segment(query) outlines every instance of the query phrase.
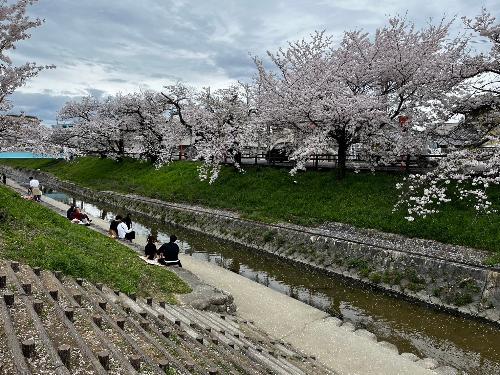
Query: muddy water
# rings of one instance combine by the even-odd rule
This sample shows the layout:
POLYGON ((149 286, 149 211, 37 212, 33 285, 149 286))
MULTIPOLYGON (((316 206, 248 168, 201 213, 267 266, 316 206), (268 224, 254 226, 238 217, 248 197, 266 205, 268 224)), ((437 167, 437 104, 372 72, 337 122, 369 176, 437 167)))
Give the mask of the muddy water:
MULTIPOLYGON (((181 240, 180 244, 181 252, 218 265, 329 313, 375 333, 379 340, 386 340, 396 345, 401 352, 408 351, 423 357, 433 357, 441 363, 455 367, 464 373, 478 375, 500 374, 500 329, 496 326, 460 317, 453 316, 389 296, 379 291, 372 290, 348 280, 307 269, 298 269, 296 265, 280 260, 273 256, 197 233, 164 225, 155 225, 143 217, 134 217, 134 229, 140 234, 146 235, 153 231, 158 232, 159 241, 166 241, 173 230, 181 240)), ((115 209, 88 202, 75 198, 78 205, 91 215, 109 220, 115 216, 115 209)), ((45 195, 68 203, 74 198, 59 192, 49 192, 45 195)))

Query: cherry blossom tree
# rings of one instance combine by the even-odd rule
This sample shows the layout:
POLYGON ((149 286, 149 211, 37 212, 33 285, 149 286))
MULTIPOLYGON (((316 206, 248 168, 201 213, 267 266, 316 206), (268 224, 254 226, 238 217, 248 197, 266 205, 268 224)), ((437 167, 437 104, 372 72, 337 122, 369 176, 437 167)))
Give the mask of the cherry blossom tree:
POLYGON ((59 113, 59 118, 70 123, 70 127, 55 132, 53 138, 56 143, 63 145, 73 150, 76 155, 84 155, 88 154, 119 159, 126 156, 141 159, 147 159, 158 167, 171 160, 181 140, 189 133, 179 122, 175 114, 175 108, 162 94, 151 91, 145 91, 126 95, 118 94, 101 100, 91 97, 85 97, 67 102, 59 113))
POLYGON ((61 152, 61 148, 55 144, 51 142, 51 129, 41 124, 40 120, 35 117, 23 115, 5 115, 1 116, 0 133, 1 131, 0 142, 0 150, 7 152, 25 151, 48 156, 57 155, 61 152))
POLYGON ((251 96, 251 90, 249 86, 240 84, 231 86, 229 88, 213 91, 209 88, 204 88, 198 92, 186 89, 179 86, 170 87, 170 91, 162 94, 175 108, 175 114, 188 132, 197 153, 195 158, 203 162, 199 169, 199 173, 202 180, 208 179, 211 184, 217 179, 220 171, 221 163, 228 162, 234 165, 236 169, 241 170, 241 153, 244 146, 255 142, 255 137, 251 127, 250 118, 254 110, 251 96))
POLYGON ((188 119, 199 136, 195 140, 195 145, 198 153, 197 158, 204 162, 199 169, 201 180, 208 179, 211 184, 218 176, 222 162, 230 162, 236 169, 241 170, 241 155, 244 146, 252 143, 253 139, 249 120, 252 110, 248 87, 234 85, 226 89, 222 89, 212 92, 208 89, 204 89, 198 96, 196 105, 188 113, 188 119))
POLYGON ((80 99, 68 101, 60 110, 58 116, 60 120, 66 122, 71 126, 61 129, 57 129, 53 134, 53 142, 60 145, 71 149, 74 155, 89 155, 96 154, 105 157, 114 151, 111 135, 112 131, 108 126, 104 126, 100 117, 100 103, 98 99, 89 95, 80 99))
POLYGON ((71 126, 56 133, 57 142, 73 149, 82 154, 91 154, 118 159, 128 156, 134 158, 142 153, 139 130, 147 121, 140 122, 141 118, 138 114, 147 117, 145 111, 141 111, 141 100, 136 93, 127 95, 118 94, 100 100, 90 96, 67 102, 59 112, 59 119, 69 122, 71 126))
POLYGON ((455 147, 432 171, 421 175, 411 175, 396 187, 401 190, 400 198, 395 208, 403 207, 408 211, 407 219, 412 221, 419 216, 423 217, 438 212, 441 205, 454 199, 470 203, 478 212, 489 213, 496 211, 488 197, 488 187, 500 183, 500 91, 498 87, 500 70, 500 26, 490 14, 484 11, 473 20, 464 18, 465 26, 490 40, 492 47, 490 53, 472 56, 461 74, 467 79, 461 91, 452 96, 449 112, 453 114, 461 114, 463 119, 448 135, 448 140, 455 147))
POLYGON ((447 95, 452 91, 457 89, 464 80, 463 69, 468 61, 467 38, 462 35, 450 39, 449 31, 453 21, 442 21, 435 25, 431 24, 424 28, 418 29, 404 18, 395 17, 390 19, 387 25, 377 31, 374 40, 372 56, 376 56, 373 65, 377 82, 375 93, 383 104, 387 119, 374 138, 376 145, 385 149, 386 153, 379 153, 377 149, 378 157, 387 162, 403 156, 416 155, 425 152, 428 136, 435 132, 435 128, 448 118, 449 101, 447 95))
POLYGON ((443 96, 464 79, 460 72, 460 67, 466 56, 467 39, 462 37, 448 41, 450 23, 443 22, 420 29, 404 19, 396 17, 389 20, 388 25, 377 30, 373 37, 361 31, 346 32, 339 46, 333 44, 333 37, 317 31, 310 39, 289 43, 288 49, 281 49, 275 54, 268 52, 274 69, 267 69, 264 60, 255 59, 258 71, 257 84, 264 100, 259 100, 259 114, 279 130, 291 130, 294 135, 295 149, 291 157, 298 162, 292 172, 304 168, 306 159, 312 154, 337 148, 339 175, 344 176, 346 167, 347 151, 351 145, 361 142, 377 161, 394 160, 395 156, 414 152, 422 148, 425 133, 415 129, 428 129, 440 119, 443 96), (410 119, 408 128, 402 130, 400 122, 401 117, 410 119))
POLYGON ((172 160, 174 154, 177 150, 180 143, 183 139, 189 136, 187 129, 180 122, 177 115, 176 108, 165 96, 160 93, 149 91, 145 91, 127 96, 120 109, 121 116, 127 118, 128 123, 135 126, 136 153, 138 158, 143 158, 148 160, 158 167, 172 160))
POLYGON ((26 15, 28 7, 36 3, 36 0, 19 0, 12 3, 7 0, 0 0, 0 146, 7 147, 23 147, 27 149, 28 145, 32 143, 32 134, 46 133, 45 129, 29 129, 33 124, 29 121, 15 121, 1 113, 11 109, 12 106, 9 100, 9 96, 17 89, 25 84, 29 79, 35 77, 41 70, 53 68, 53 66, 39 66, 34 63, 29 62, 18 66, 14 65, 9 53, 16 48, 17 43, 30 37, 29 30, 38 27, 44 22, 37 18, 33 19, 26 15))
POLYGON ((100 101, 92 97, 85 97, 66 103, 59 113, 59 118, 70 123, 70 127, 56 131, 53 136, 54 142, 68 148, 75 155, 96 155, 118 159, 126 156, 148 160, 159 166, 172 159, 173 153, 177 148, 181 139, 186 136, 187 132, 175 116, 175 109, 162 94, 149 91, 124 95, 119 94, 100 101))
POLYGON ((281 49, 275 54, 268 52, 269 57, 274 65, 274 69, 267 69, 264 61, 258 58, 254 60, 258 70, 257 85, 259 89, 258 110, 260 122, 270 124, 273 133, 284 134, 289 133, 293 135, 290 140, 293 147, 291 158, 297 162, 291 173, 304 168, 305 162, 311 154, 318 153, 337 146, 339 167, 342 174, 344 173, 348 145, 358 141, 352 138, 359 135, 358 129, 363 129, 358 124, 364 121, 367 114, 366 107, 372 108, 374 102, 365 106, 365 95, 349 95, 349 88, 339 80, 336 71, 342 67, 337 60, 332 38, 318 32, 311 36, 311 40, 303 40, 288 44, 288 50, 281 49), (354 114, 360 115, 355 118, 354 114))

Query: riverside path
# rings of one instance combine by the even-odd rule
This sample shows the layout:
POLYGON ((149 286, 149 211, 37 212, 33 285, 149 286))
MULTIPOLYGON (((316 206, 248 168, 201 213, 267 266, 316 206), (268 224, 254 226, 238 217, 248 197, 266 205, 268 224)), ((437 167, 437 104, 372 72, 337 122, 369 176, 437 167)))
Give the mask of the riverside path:
MULTIPOLYGON (((255 325, 271 337, 288 342, 297 349, 313 357, 339 374, 352 375, 417 375, 436 374, 437 372, 424 368, 426 361, 414 362, 399 354, 394 349, 377 342, 376 338, 365 330, 354 331, 350 324, 342 325, 340 320, 331 316, 324 312, 218 266, 180 254, 181 261, 185 269, 195 274, 203 281, 232 294, 238 309, 236 314, 242 319, 253 321, 255 325)), ((66 212, 67 205, 47 197, 41 197, 44 203, 55 210, 66 212)), ((109 223, 99 218, 92 218, 93 226, 107 230, 109 223)), ((134 241, 140 245, 145 245, 146 239, 140 236, 134 241)), ((22 188, 10 179, 8 183, 17 190, 22 188)))

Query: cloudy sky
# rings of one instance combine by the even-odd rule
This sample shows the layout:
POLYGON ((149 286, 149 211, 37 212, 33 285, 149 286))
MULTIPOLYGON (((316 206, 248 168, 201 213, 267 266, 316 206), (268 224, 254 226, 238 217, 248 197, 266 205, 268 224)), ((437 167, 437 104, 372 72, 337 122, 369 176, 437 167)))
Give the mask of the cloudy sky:
POLYGON ((199 87, 206 86, 221 87, 237 80, 249 81, 254 73, 254 67, 250 55, 264 56, 267 50, 275 50, 289 41, 305 37, 315 30, 326 29, 328 33, 340 36, 343 31, 361 28, 370 32, 383 24, 389 15, 405 14, 418 25, 424 25, 431 18, 437 23, 442 17, 465 16, 474 17, 484 5, 495 17, 500 18, 500 0, 293 0, 41 0, 30 11, 31 15, 45 19, 45 25, 32 31, 32 38, 19 44, 14 54, 14 62, 34 61, 40 64, 56 64, 56 69, 43 72, 12 96, 13 112, 36 115, 47 123, 54 122, 58 109, 70 98, 89 94, 98 96, 121 92, 126 93, 145 88, 159 89, 178 80, 199 87))

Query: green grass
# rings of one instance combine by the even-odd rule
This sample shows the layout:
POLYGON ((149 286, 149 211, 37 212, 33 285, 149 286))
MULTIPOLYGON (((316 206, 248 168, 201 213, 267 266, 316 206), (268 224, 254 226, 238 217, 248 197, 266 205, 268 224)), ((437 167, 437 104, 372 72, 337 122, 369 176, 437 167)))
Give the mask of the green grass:
MULTIPOLYGON (((479 214, 473 209, 458 201, 442 207, 442 213, 410 222, 404 220, 405 212, 391 213, 398 194, 394 185, 403 177, 399 174, 381 173, 349 173, 344 180, 336 180, 334 170, 310 171, 291 177, 286 169, 266 167, 245 167, 245 173, 241 174, 229 167, 223 168, 219 178, 213 185, 198 180, 196 162, 175 162, 158 170, 146 162, 127 160, 119 162, 95 158, 84 158, 69 162, 45 159, 2 160, 1 163, 23 168, 44 170, 64 179, 95 189, 128 192, 170 201, 191 203, 237 211, 247 218, 268 222, 283 221, 306 225, 315 225, 330 221, 347 223, 358 227, 369 228, 416 237, 438 240, 442 242, 484 249, 493 252, 489 263, 500 263, 500 218, 499 214, 487 215, 479 214)), ((492 187, 489 193, 495 209, 500 209, 500 188, 492 187)))
POLYGON ((171 302, 176 301, 172 293, 185 293, 190 291, 189 287, 171 271, 163 268, 149 265, 140 260, 135 252, 118 242, 85 227, 72 224, 66 219, 37 203, 25 200, 12 191, 0 186, 0 258, 14 260, 27 264, 53 270, 60 270, 67 275, 84 278, 92 282, 101 282, 115 289, 144 296, 148 295, 171 302))

